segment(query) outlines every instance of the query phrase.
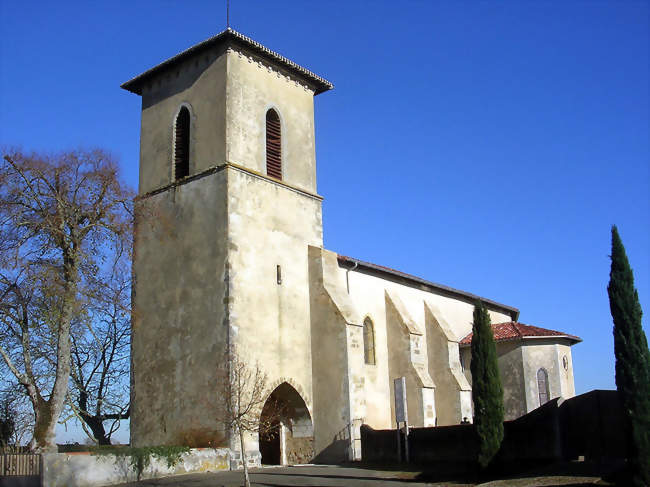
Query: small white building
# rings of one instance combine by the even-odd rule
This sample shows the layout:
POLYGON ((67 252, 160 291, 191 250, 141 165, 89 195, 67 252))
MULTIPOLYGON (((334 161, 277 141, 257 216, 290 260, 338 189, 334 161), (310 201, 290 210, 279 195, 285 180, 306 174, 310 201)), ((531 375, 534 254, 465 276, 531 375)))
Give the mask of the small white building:
POLYGON ((267 393, 289 405, 291 413, 274 439, 247 437, 247 451, 260 452, 264 463, 301 463, 312 460, 333 461, 359 458, 359 427, 363 422, 377 429, 394 427, 393 378, 406 377, 409 422, 414 426, 450 425, 472 417, 471 391, 464 338, 471 332, 474 303, 479 299, 486 305, 497 332, 502 327, 524 332, 517 340, 498 342, 509 418, 538 407, 540 397, 571 396, 574 390, 570 346, 580 339, 561 333, 527 334, 530 327, 516 323, 519 313, 516 308, 323 249, 321 197, 317 192, 314 129, 314 96, 333 88, 328 81, 230 28, 184 51, 122 85, 142 97, 140 172, 135 238, 132 353, 131 443, 135 445, 181 444, 194 447, 223 446, 238 450, 238 443, 219 421, 217 374, 229 350, 262 368, 272 382, 267 393))
MULTIPOLYGON (((572 360, 570 347, 582 340, 578 337, 561 332, 515 322, 492 324, 493 333, 496 345, 501 381, 504 391, 505 420, 512 420, 525 414, 556 397, 570 398, 575 395, 572 360)), ((470 369, 472 333, 460 340, 461 363, 468 380, 472 382, 470 369)))

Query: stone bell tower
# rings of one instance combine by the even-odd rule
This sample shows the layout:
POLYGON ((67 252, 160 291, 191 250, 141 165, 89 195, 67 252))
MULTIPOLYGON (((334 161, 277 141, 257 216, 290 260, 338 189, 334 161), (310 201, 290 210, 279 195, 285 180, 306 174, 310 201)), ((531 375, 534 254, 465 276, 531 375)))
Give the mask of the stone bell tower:
MULTIPOLYGON (((321 199, 316 190, 313 96, 333 88, 329 82, 230 28, 184 51, 122 85, 124 89, 142 96, 140 167, 135 236, 132 353, 131 441, 133 445, 234 446, 218 419, 216 378, 227 351, 233 349, 250 363, 259 363, 272 384, 288 387, 302 399, 308 417, 312 406, 312 377, 309 303, 308 246, 322 247, 321 199)), ((257 450, 257 438, 247 439, 251 450, 257 450)))

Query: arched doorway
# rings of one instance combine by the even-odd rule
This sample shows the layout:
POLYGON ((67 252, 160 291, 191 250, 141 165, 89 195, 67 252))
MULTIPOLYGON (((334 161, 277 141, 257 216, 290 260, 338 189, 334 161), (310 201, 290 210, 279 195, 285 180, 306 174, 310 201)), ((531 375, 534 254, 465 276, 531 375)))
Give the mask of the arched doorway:
POLYGON ((285 381, 273 391, 265 403, 260 419, 260 424, 267 426, 259 433, 259 446, 262 459, 262 464, 271 465, 308 463, 313 457, 313 423, 306 404, 296 389, 285 381))

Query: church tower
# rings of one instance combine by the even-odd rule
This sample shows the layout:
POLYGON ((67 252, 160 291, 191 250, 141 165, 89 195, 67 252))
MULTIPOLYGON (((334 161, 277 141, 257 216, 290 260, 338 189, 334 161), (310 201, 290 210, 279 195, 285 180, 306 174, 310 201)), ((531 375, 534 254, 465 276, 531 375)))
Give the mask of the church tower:
MULTIPOLYGON (((252 364, 259 363, 272 385, 290 397, 303 431, 294 440, 303 449, 313 435, 312 416, 312 384, 308 247, 322 247, 321 197, 317 194, 313 96, 333 88, 331 83, 236 31, 229 29, 184 51, 127 82, 121 87, 142 97, 140 168, 137 204, 134 265, 132 357, 131 441, 134 446, 171 444, 198 447, 236 447, 219 420, 217 380, 230 349, 252 364)), ((247 449, 257 451, 257 438, 250 437, 247 449)))

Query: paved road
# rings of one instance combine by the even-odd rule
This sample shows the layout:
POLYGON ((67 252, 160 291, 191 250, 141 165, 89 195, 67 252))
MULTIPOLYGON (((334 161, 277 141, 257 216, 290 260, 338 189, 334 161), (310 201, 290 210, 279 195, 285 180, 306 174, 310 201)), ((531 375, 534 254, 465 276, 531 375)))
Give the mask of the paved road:
MULTIPOLYGON (((373 470, 355 467, 321 466, 296 466, 292 467, 270 467, 251 469, 251 484, 256 487, 268 486, 277 487, 307 486, 314 487, 363 487, 367 486, 390 487, 423 487, 433 485, 428 483, 418 482, 415 478, 418 472, 392 472, 373 470)), ((194 474, 158 479, 144 480, 139 483, 122 484, 118 487, 164 487, 168 486, 189 487, 238 487, 243 485, 243 470, 194 474)))
MULTIPOLYGON (((476 485, 441 481, 431 483, 418 480, 419 472, 384 471, 358 467, 322 466, 295 466, 293 467, 266 467, 251 470, 251 484, 256 487, 293 487, 297 486, 318 487, 412 487, 451 486, 458 487, 476 485)), ((194 474, 142 481, 138 483, 121 484, 119 487, 243 487, 243 471, 226 471, 222 472, 194 474)), ((558 473, 540 477, 532 475, 513 479, 494 481, 479 485, 481 487, 509 487, 570 486, 587 486, 602 485, 600 478, 586 475, 575 476, 558 473)))

